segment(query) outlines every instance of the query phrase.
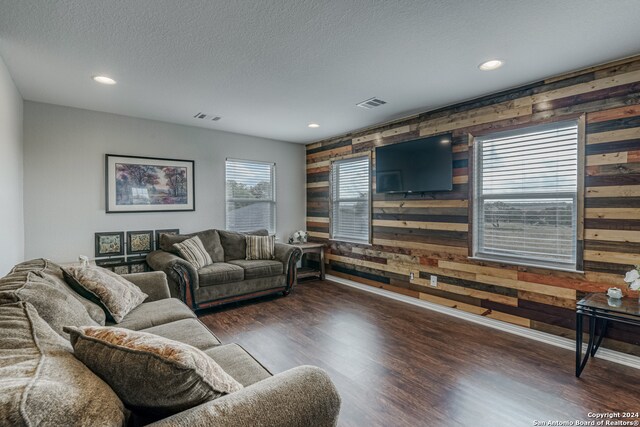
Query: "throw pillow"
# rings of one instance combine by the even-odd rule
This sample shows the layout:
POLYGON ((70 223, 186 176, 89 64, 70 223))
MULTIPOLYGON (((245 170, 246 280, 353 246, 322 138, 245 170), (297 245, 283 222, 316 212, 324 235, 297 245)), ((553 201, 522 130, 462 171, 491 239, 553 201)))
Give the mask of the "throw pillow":
POLYGON ((144 293, 135 285, 121 276, 115 273, 103 268, 95 266, 87 267, 69 267, 63 269, 65 278, 68 284, 77 292, 81 295, 98 304, 104 309, 108 319, 116 323, 121 322, 125 316, 144 301, 149 296, 144 293))
POLYGON ((224 262, 224 252, 219 233, 214 228, 194 233, 177 235, 163 234, 160 235, 160 249, 174 254, 179 255, 178 251, 173 245, 176 243, 180 243, 195 236, 199 237, 204 247, 209 254, 213 262, 224 262))
POLYGON ((33 271, 12 273, 0 280, 0 302, 29 302, 34 306, 41 318, 45 320, 53 330, 68 340, 68 335, 63 332, 63 327, 68 325, 79 326, 98 326, 98 323, 94 321, 81 303, 62 287, 43 278, 33 271))
POLYGON ((204 247, 201 240, 197 235, 180 243, 175 243, 174 246, 178 251, 181 257, 198 269, 208 265, 213 264, 213 262, 210 256, 204 247))
POLYGON ((243 233, 230 231, 219 230, 220 239, 224 252, 224 261, 244 259, 246 258, 246 244, 245 235, 263 236, 268 236, 268 232, 265 228, 260 230, 257 230, 243 233))
POLYGON ((275 236, 260 236, 246 235, 246 260, 270 260, 275 258, 275 236))
POLYGON ((217 363, 203 352, 189 345, 148 333, 113 327, 101 327, 70 327, 65 330, 70 334, 75 356, 94 372, 106 381, 127 406, 138 411, 160 415, 167 415, 179 412, 202 403, 242 389, 242 385, 225 372, 217 363))
POLYGON ((0 425, 20 426, 125 426, 128 413, 121 401, 108 385, 73 356, 71 344, 53 330, 38 314, 35 308, 29 303, 21 302, 10 304, 0 305, 0 377, 0 425))

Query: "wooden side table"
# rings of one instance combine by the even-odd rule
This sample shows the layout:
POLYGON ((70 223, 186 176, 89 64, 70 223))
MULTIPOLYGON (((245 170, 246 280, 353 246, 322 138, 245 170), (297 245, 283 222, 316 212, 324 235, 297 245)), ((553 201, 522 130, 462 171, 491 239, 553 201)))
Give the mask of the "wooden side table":
POLYGON ((324 245, 320 243, 302 243, 295 245, 301 248, 302 252, 302 267, 297 270, 297 278, 317 277, 321 280, 324 280, 325 276, 324 249, 324 245), (305 265, 305 255, 314 253, 319 255, 319 264, 318 268, 315 268, 305 265))

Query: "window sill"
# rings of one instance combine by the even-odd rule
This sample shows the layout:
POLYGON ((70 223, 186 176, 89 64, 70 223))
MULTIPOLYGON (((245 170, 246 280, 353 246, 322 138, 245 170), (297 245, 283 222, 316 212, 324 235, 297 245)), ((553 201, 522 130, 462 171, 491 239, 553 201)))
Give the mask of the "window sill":
POLYGON ((529 263, 517 260, 494 258, 478 256, 472 256, 467 258, 475 261, 490 262, 518 266, 526 267, 530 267, 544 269, 548 270, 566 272, 573 273, 584 274, 584 271, 569 267, 556 266, 543 264, 529 263))

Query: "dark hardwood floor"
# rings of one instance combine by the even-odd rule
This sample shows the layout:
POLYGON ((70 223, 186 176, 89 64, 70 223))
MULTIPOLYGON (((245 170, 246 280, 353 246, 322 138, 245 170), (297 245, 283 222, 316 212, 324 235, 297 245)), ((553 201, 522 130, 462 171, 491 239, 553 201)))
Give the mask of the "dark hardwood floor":
POLYGON ((640 411, 640 370, 593 358, 579 380, 574 375, 574 352, 523 338, 335 283, 312 281, 302 283, 287 297, 266 298, 253 302, 237 304, 203 314, 200 319, 225 342, 238 342, 275 374, 302 364, 315 365, 327 370, 342 395, 340 426, 533 426, 535 420, 548 421, 590 420, 588 413, 640 411))

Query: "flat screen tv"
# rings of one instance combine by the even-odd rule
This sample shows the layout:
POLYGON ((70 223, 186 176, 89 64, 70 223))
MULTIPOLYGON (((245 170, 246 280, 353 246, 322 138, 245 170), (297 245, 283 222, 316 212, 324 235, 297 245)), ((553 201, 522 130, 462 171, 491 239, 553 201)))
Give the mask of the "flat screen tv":
POLYGON ((452 191, 452 134, 444 134, 376 148, 376 193, 417 193, 439 191, 452 191))

